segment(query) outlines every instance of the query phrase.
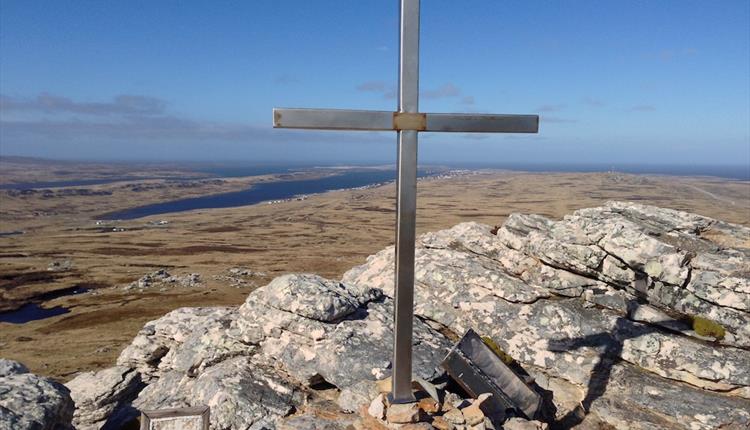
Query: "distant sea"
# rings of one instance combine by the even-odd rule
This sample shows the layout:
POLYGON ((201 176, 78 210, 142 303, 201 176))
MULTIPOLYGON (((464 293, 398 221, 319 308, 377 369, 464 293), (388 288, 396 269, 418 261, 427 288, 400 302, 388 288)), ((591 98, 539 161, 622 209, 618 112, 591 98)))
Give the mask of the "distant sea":
POLYGON ((750 181, 750 165, 680 165, 658 164, 589 164, 581 163, 577 164, 561 163, 469 163, 465 164, 448 165, 452 168, 479 169, 504 169, 516 171, 547 172, 615 172, 635 174, 648 174, 682 176, 710 176, 728 179, 750 181))
MULTIPOLYGON (((337 174, 316 179, 294 180, 261 183, 242 191, 209 195, 130 208, 125 210, 101 215, 99 219, 132 219, 146 216, 200 209, 234 207, 254 204, 266 201, 290 199, 302 195, 319 193, 334 190, 368 186, 395 180, 395 170, 381 168, 377 169, 354 166, 340 167, 334 166, 288 165, 273 164, 263 165, 234 163, 188 164, 178 165, 189 174, 182 178, 153 177, 148 179, 188 180, 209 177, 238 177, 308 171, 321 167, 328 170, 341 169, 337 174)), ((420 168, 420 176, 435 174, 450 169, 497 169, 515 171, 544 172, 615 172, 637 174, 716 177, 731 180, 750 181, 750 166, 674 165, 646 165, 622 164, 614 165, 592 164, 578 164, 462 163, 458 164, 431 165, 420 168)), ((87 179, 0 185, 0 189, 33 189, 91 185, 145 179, 133 177, 114 177, 103 179, 87 179)))
MULTIPOLYGON (((479 163, 435 164, 425 166, 441 166, 454 169, 499 169, 515 171, 546 172, 607 172, 611 171, 624 173, 687 176, 709 176, 734 180, 750 181, 750 165, 698 165, 614 164, 522 163, 479 163)), ((212 177, 239 177, 286 173, 307 170, 317 167, 337 167, 306 164, 287 165, 277 164, 244 164, 239 161, 229 163, 185 163, 178 166, 197 174, 207 174, 212 177)), ((0 184, 0 190, 5 189, 25 190, 36 189, 95 185, 138 180, 155 179, 186 180, 197 179, 198 177, 188 176, 181 178, 155 176, 151 177, 132 177, 125 176, 119 177, 39 182, 31 182, 8 184, 0 184)), ((351 168, 367 167, 363 165, 351 168)))
MULTIPOLYGON (((647 164, 557 163, 427 163, 422 167, 440 166, 455 169, 499 169, 517 171, 544 172, 607 172, 611 171, 623 173, 686 176, 710 176, 729 179, 750 181, 750 165, 689 165, 647 164)), ((219 163, 206 166, 199 164, 192 165, 191 170, 213 174, 222 177, 237 177, 305 170, 310 169, 314 165, 243 165, 239 163, 223 164, 219 163)))

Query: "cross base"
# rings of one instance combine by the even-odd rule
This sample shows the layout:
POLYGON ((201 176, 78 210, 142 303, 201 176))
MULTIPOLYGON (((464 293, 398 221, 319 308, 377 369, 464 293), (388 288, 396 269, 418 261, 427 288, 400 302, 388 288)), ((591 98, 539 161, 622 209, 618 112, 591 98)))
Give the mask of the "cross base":
POLYGON ((387 398, 388 404, 403 404, 414 403, 416 402, 416 398, 412 392, 410 396, 411 397, 403 398, 395 398, 392 392, 388 394, 386 398, 387 398))

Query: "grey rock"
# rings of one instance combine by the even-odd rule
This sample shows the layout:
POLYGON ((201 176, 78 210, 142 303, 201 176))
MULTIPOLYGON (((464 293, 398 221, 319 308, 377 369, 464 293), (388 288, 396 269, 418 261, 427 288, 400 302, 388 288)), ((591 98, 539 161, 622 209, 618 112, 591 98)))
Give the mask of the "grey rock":
POLYGON ((163 376, 143 390, 133 405, 140 410, 207 405, 211 408, 211 428, 216 430, 273 428, 277 418, 289 415, 294 409, 294 405, 302 404, 302 397, 296 385, 270 363, 258 361, 249 357, 233 357, 206 369, 196 377, 191 377, 177 371, 172 371, 163 376))
POLYGON ((638 370, 632 365, 613 365, 606 387, 597 387, 598 391, 604 388, 602 396, 595 399, 590 406, 590 411, 603 421, 618 428, 650 429, 675 428, 707 429, 726 428, 750 428, 750 404, 747 400, 718 393, 709 393, 682 383, 676 383, 638 370))
MULTIPOLYGON (((415 274, 414 375, 432 382, 444 375, 437 366, 452 345, 450 339, 470 328, 491 338, 532 376, 541 389, 548 390, 557 409, 552 419, 591 428, 611 426, 618 428, 746 428, 750 406, 750 268, 750 229, 693 214, 631 203, 611 202, 604 206, 580 210, 558 221, 535 215, 512 214, 495 235, 488 226, 469 222, 418 238, 415 274), (688 320, 698 316, 719 323, 727 331, 722 339, 713 339, 695 331, 688 320)), ((390 247, 368 258, 366 263, 348 271, 339 282, 308 274, 283 276, 252 292, 240 308, 182 308, 146 325, 118 358, 118 367, 104 371, 99 388, 82 390, 84 376, 70 383, 81 404, 75 418, 101 424, 131 407, 145 409, 210 405, 212 428, 335 428, 339 425, 308 411, 308 387, 326 381, 341 390, 335 402, 342 412, 356 412, 379 394, 374 381, 388 377, 391 367, 394 251, 390 247), (133 382, 139 377, 147 386, 143 389, 133 382)), ((0 361, 0 372, 19 372, 0 361)), ((532 421, 507 425, 538 425, 532 421)))
POLYGON ((53 261, 48 264, 47 270, 57 272, 68 271, 73 268, 73 262, 69 259, 65 259, 67 260, 53 261))
MULTIPOLYGON (((358 307, 360 297, 353 294, 341 283, 324 279, 314 275, 285 275, 275 279, 262 290, 260 300, 280 310, 321 322, 331 322, 344 317, 354 312, 358 307)), ((376 298, 377 293, 373 292, 372 298, 376 298)), ((370 297, 362 297, 364 301, 370 297)))
POLYGON ((446 412, 442 417, 448 422, 455 425, 462 425, 465 423, 465 419, 460 409, 455 408, 446 412))
MULTIPOLYGON (((458 333, 462 333, 471 327, 491 336, 513 357, 527 363, 547 368, 553 373, 558 372, 579 383, 586 380, 587 374, 603 350, 664 376, 689 381, 695 385, 719 390, 734 389, 750 385, 750 381, 740 369, 750 369, 750 355, 743 351, 731 348, 717 350, 712 346, 664 333, 605 310, 585 308, 580 300, 539 300, 531 304, 516 303, 505 300, 487 300, 491 293, 485 289, 478 289, 472 279, 474 266, 461 266, 461 259, 454 259, 453 270, 462 272, 465 282, 446 284, 420 280, 415 291, 416 310, 419 315, 434 320, 458 333), (564 339, 579 339, 566 347, 564 339), (550 342, 559 344, 556 351, 551 351, 550 342), (498 321, 514 321, 511 325, 498 324, 498 321), (575 347, 575 351, 564 351, 559 349, 575 347)), ((359 268, 343 276, 349 282, 382 287, 387 291, 392 283, 392 275, 388 269, 376 270, 389 266, 381 261, 392 261, 392 250, 385 250, 365 264, 371 268, 359 268), (363 277, 353 279, 355 275, 363 277)), ((439 249, 422 249, 418 252, 417 264, 423 264, 431 259, 443 261, 446 255, 439 249)), ((480 271, 478 279, 484 279, 486 275, 480 271)), ((440 273, 434 273, 431 279, 439 278, 440 273)))
POLYGON ((521 418, 514 417, 507 420, 503 424, 503 430, 545 430, 548 428, 547 424, 537 421, 531 421, 521 418))
MULTIPOLYGON (((748 255, 741 249, 725 249, 700 235, 719 222, 695 215, 641 205, 613 202, 604 207, 582 210, 557 222, 538 216, 512 214, 494 237, 487 226, 470 222, 420 237, 416 261, 415 311, 417 315, 460 334, 471 328, 492 337, 499 346, 528 369, 537 369, 550 376, 586 388, 601 371, 602 363, 623 359, 638 376, 664 382, 665 386, 703 388, 689 392, 697 398, 690 418, 674 418, 670 426, 692 425, 701 429, 701 420, 729 391, 731 400, 746 409, 750 408, 750 355, 749 314, 745 311, 748 255), (701 316, 719 323, 727 330, 726 338, 708 343, 684 319, 688 316, 701 316), (498 271, 521 281, 521 286, 504 283, 501 276, 488 283, 489 275, 498 271), (535 293, 535 298, 524 304, 516 291, 535 293), (700 275, 700 270, 715 272, 710 276, 700 275), (635 285, 637 279, 645 279, 644 285, 635 285)), ((385 249, 343 275, 344 283, 380 288, 392 295, 393 249, 385 249)), ((640 392, 624 378, 620 394, 623 402, 639 397, 640 392)), ((728 411, 724 418, 729 423, 745 423, 744 413, 728 411)), ((665 398, 662 411, 669 412, 670 402, 665 398)), ((609 372, 612 380, 626 373, 609 372)), ((603 418, 603 422, 617 422, 613 416, 603 418)), ((734 225, 731 231, 750 231, 734 225)))
POLYGON ((137 286, 141 288, 146 288, 150 286, 155 283, 164 282, 168 280, 172 277, 165 269, 160 269, 150 274, 147 274, 142 277, 136 281, 137 286))
POLYGON ((369 380, 364 380, 342 389, 336 401, 336 402, 341 409, 346 412, 357 413, 362 405, 367 405, 371 403, 372 399, 378 396, 378 389, 374 382, 369 380))
MULTIPOLYGON (((313 275, 291 275, 278 278, 250 295, 239 311, 239 317, 235 322, 235 331, 241 334, 242 342, 260 345, 262 353, 281 362, 296 379, 308 383, 322 379, 342 389, 363 381, 381 379, 390 374, 393 338, 392 323, 393 306, 391 298, 384 297, 379 289, 349 287, 344 284, 332 288, 330 282, 313 275), (302 284, 306 292, 327 306, 321 307, 309 298, 298 297, 302 284), (293 296, 285 299, 278 291, 285 291, 293 296), (340 320, 331 323, 332 316, 337 315, 340 320)), ((442 374, 437 366, 449 347, 449 342, 423 322, 414 321, 414 368, 417 375, 425 379, 433 379, 442 374)))
MULTIPOLYGON (((724 307, 746 312, 750 311, 750 280, 746 277, 742 277, 741 274, 734 274, 730 275, 717 270, 711 270, 710 268, 717 267, 721 268, 723 266, 707 264, 703 261, 716 256, 711 256, 701 255, 699 260, 693 262, 694 269, 689 283, 687 284, 686 289, 702 300, 718 306, 724 307), (709 270, 699 270, 694 268, 697 267, 705 267, 709 270)), ((750 271, 750 267, 746 264, 744 268, 745 271, 750 271)), ((722 268, 726 269, 726 265, 722 268)))
POLYGON ((344 416, 340 415, 331 417, 313 412, 306 412, 306 413, 282 419, 276 422, 276 430, 351 430, 355 421, 355 416, 344 416))
POLYGON ((747 249, 740 246, 736 249, 727 248, 711 241, 711 237, 705 234, 715 228, 732 232, 738 240, 735 244, 747 246, 750 229, 693 214, 650 206, 620 202, 610 202, 605 207, 580 210, 575 213, 588 227, 588 233, 616 258, 626 263, 629 269, 647 274, 647 287, 646 296, 652 305, 691 316, 699 316, 713 320, 726 327, 728 334, 722 343, 750 348, 750 327, 747 309, 748 301, 748 277, 750 273, 747 249))
POLYGON ((385 405, 386 399, 383 393, 379 394, 373 399, 368 407, 367 412, 369 415, 379 420, 385 420, 385 405))
POLYGON ((386 411, 386 421, 391 424, 399 424, 416 423, 422 420, 424 416, 424 412, 419 407, 418 403, 395 403, 389 405, 386 411))
MULTIPOLYGON (((628 310, 628 318, 634 321, 660 326, 673 331, 682 333, 690 336, 699 337, 692 329, 691 325, 687 321, 681 320, 676 320, 671 316, 655 307, 645 304, 632 304, 628 310)), ((705 340, 711 340, 706 337, 705 340)))
POLYGON ((252 276, 254 272, 251 271, 251 270, 239 267, 234 267, 236 268, 231 268, 227 271, 232 275, 241 276, 252 276))
POLYGON ((29 373, 29 369, 24 365, 22 363, 7 359, 0 358, 0 378, 18 374, 29 373))
POLYGON ((22 364, 9 360, 1 359, 0 364, 4 373, 0 377, 0 430, 68 430, 73 428, 71 422, 73 417, 74 405, 67 388, 63 385, 46 378, 30 373, 22 364))
MULTIPOLYGON (((181 308, 171 312, 159 319, 148 323, 143 327, 130 345, 124 349, 118 358, 117 365, 136 369, 142 375, 142 379, 147 382, 172 368, 179 355, 179 347, 189 339, 193 339, 218 328, 226 326, 236 313, 236 308, 181 308)), ((212 351, 203 351, 211 355, 212 351)))
MULTIPOLYGON (((569 271, 629 292, 631 296, 645 296, 652 305, 690 317, 698 316, 716 321, 727 329, 728 334, 721 343, 750 348, 750 317, 747 312, 750 305, 750 268, 747 253, 740 249, 725 249, 700 235, 708 229, 718 225, 727 225, 726 229, 748 238, 750 229, 683 212, 631 203, 611 202, 604 207, 583 209, 557 222, 530 215, 512 214, 496 236, 509 248, 519 251, 557 269, 569 271), (643 285, 637 285, 641 278, 643 285)), ((494 245, 490 251, 495 254, 501 254, 494 245)))
POLYGON ((87 372, 80 374, 65 384, 69 390, 76 407, 73 419, 74 426, 79 430, 96 430, 104 428, 118 428, 128 420, 133 418, 138 414, 128 404, 135 398, 142 387, 140 376, 134 369, 120 366, 106 369, 96 372, 87 372))
MULTIPOLYGON (((132 404, 134 408, 147 409, 207 404, 211 406, 212 428, 273 428, 275 420, 291 413, 304 402, 304 387, 324 380, 342 389, 337 403, 345 410, 353 411, 361 404, 368 404, 376 390, 373 381, 389 375, 392 343, 392 300, 377 289, 347 285, 311 275, 288 275, 276 279, 266 286, 254 291, 241 308, 182 308, 146 324, 133 341, 119 356, 118 367, 103 371, 109 375, 116 375, 124 369, 132 369, 132 373, 140 375, 147 385, 132 404)), ((432 379, 443 374, 436 366, 448 350, 450 342, 423 322, 417 321, 415 325, 415 370, 420 377, 432 379)), ((111 416, 114 402, 92 402, 89 407, 80 406, 79 417, 90 416, 89 422, 111 416)), ((111 380, 98 388, 110 397, 122 390, 111 380)), ((86 385, 75 380, 73 386, 86 385)))
POLYGON ((164 269, 160 269, 151 273, 147 274, 135 281, 122 287, 125 290, 132 290, 134 289, 143 290, 154 287, 161 287, 160 291, 164 291, 166 286, 178 285, 184 287, 195 287, 203 284, 199 273, 192 273, 181 276, 176 276, 172 275, 164 269))

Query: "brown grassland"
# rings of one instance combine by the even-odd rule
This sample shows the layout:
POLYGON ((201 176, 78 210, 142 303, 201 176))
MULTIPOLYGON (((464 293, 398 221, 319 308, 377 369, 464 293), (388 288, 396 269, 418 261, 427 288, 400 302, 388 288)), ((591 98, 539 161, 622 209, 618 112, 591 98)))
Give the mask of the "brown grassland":
MULTIPOLYGON (((10 309, 48 292, 77 286, 89 288, 90 292, 44 301, 44 307, 62 305, 70 308, 70 313, 17 325, 0 322, 0 357, 20 360, 35 372, 65 381, 80 371, 109 367, 143 324, 181 306, 240 305, 251 290, 286 272, 310 272, 334 279, 393 242, 395 191, 393 184, 368 189, 337 191, 312 196, 305 200, 168 214, 105 225, 94 224, 98 214, 153 202, 198 195, 243 189, 259 181, 276 179, 272 176, 209 180, 196 179, 188 186, 150 179, 73 188, 100 192, 77 195, 55 193, 18 195, 0 190, 0 232, 22 231, 26 233, 0 237, 0 309, 10 309), (161 267, 176 275, 199 273, 204 283, 198 287, 149 288, 142 292, 121 287, 161 267), (229 268, 242 267, 257 272, 240 288, 225 280, 229 268), (51 261, 72 261, 70 270, 48 271, 51 261), (169 224, 153 225, 161 219, 169 224)), ((713 178, 630 175, 606 173, 559 173, 484 172, 466 176, 420 181, 418 199, 418 233, 446 228, 467 220, 498 226, 512 212, 536 213, 557 219, 579 208, 601 205, 608 200, 626 200, 690 211, 731 222, 750 225, 750 183, 713 178)), ((6 165, 0 181, 12 181, 14 166, 6 165)), ((27 179, 29 169, 18 168, 18 181, 27 179)), ((45 180, 60 179, 52 173, 45 180)), ((148 171, 137 174, 148 178, 148 171)))

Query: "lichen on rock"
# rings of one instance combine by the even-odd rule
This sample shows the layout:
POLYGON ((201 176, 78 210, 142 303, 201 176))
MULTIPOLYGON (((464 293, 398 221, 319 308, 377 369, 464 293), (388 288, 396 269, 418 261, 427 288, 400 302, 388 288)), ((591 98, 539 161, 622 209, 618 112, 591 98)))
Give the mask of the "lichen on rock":
POLYGON ((719 324, 709 319, 697 316, 692 317, 692 326, 696 333, 701 336, 706 336, 711 337, 717 340, 721 340, 724 339, 726 332, 724 328, 719 324))

